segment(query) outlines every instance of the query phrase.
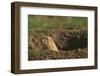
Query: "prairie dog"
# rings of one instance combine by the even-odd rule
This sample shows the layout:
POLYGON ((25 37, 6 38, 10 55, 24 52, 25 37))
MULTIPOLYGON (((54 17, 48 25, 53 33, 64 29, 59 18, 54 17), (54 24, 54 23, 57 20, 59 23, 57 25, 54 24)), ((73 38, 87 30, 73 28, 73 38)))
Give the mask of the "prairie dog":
POLYGON ((58 52, 58 49, 52 37, 48 36, 45 36, 43 40, 42 39, 43 44, 47 45, 48 49, 50 49, 50 50, 58 52))

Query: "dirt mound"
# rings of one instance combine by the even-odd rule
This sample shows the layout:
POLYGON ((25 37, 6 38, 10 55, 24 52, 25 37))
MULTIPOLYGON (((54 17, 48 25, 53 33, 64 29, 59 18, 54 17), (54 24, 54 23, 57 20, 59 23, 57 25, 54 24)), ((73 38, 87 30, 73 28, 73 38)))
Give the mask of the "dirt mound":
MULTIPOLYGON (((28 41, 29 47, 28 45, 29 51, 29 53, 30 51, 32 52, 33 50, 34 54, 33 52, 32 55, 35 54, 38 52, 39 54, 40 58, 41 57, 40 55, 44 54, 42 55, 45 56, 47 58, 48 58, 48 52, 51 57, 53 54, 55 54, 57 59, 58 56, 58 58, 62 58, 61 54, 62 56, 63 54, 63 58, 67 58, 71 56, 71 58, 81 57, 85 58, 83 57, 87 57, 87 51, 85 54, 85 56, 83 52, 86 51, 88 50, 87 49, 83 50, 82 51, 78 57, 78 55, 74 55, 80 50, 77 49, 82 49, 87 48, 88 43, 87 42, 87 31, 83 30, 79 31, 81 30, 53 30, 49 31, 44 31, 46 32, 42 31, 36 31, 31 34, 33 35, 29 35, 28 41), (57 52, 59 51, 60 53, 53 53, 56 51, 57 52), (68 51, 71 53, 68 54, 68 51), (54 52, 49 52, 51 51, 52 51, 54 52), (73 52, 70 52, 71 50, 73 52)), ((32 56, 31 55, 31 53, 30 53, 29 54, 30 58, 30 60, 32 56)), ((43 59, 45 59, 44 56, 43 59)), ((33 59, 35 59, 34 57, 33 59)))

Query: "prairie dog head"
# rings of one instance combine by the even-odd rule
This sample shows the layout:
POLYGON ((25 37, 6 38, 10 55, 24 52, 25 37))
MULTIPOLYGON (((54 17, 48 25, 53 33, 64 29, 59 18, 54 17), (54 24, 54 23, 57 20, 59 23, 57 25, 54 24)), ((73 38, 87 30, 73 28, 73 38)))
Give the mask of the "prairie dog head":
POLYGON ((54 51, 58 51, 58 50, 52 37, 48 36, 45 36, 43 40, 42 39, 43 44, 45 44, 50 50, 54 51))

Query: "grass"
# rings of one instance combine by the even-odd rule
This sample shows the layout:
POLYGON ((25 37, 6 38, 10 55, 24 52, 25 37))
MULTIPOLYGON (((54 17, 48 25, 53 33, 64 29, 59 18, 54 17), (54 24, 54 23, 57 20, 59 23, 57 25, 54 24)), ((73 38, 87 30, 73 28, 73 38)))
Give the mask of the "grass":
POLYGON ((71 17, 65 16, 67 17, 61 16, 38 16, 40 15, 36 16, 30 15, 28 17, 28 26, 29 24, 28 29, 29 33, 32 33, 32 31, 36 31, 37 30, 42 31, 46 30, 44 31, 50 30, 54 28, 54 29, 69 28, 74 28, 79 29, 77 28, 82 29, 87 29, 87 17, 71 17))

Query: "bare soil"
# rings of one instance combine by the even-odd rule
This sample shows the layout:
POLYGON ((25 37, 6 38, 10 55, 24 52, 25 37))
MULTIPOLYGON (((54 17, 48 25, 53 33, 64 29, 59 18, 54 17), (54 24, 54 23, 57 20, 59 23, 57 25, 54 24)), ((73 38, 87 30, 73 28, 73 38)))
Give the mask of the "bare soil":
MULTIPOLYGON (((87 37, 87 32, 84 30, 70 29, 66 30, 62 29, 57 30, 59 29, 53 29, 50 31, 51 30, 47 31, 36 31, 32 33, 32 34, 27 37, 29 37, 28 40, 28 45, 29 43, 28 48, 28 60, 41 60, 56 59, 70 59, 83 58, 87 58, 88 56, 87 43, 88 45, 87 40, 88 42, 87 37), (44 39, 46 43, 45 36, 51 37, 53 39, 53 43, 54 43, 58 50, 59 51, 51 51, 54 49, 50 49, 47 45, 48 45, 48 41, 46 46, 43 42, 44 39)), ((53 45, 52 43, 51 45, 53 45)))

